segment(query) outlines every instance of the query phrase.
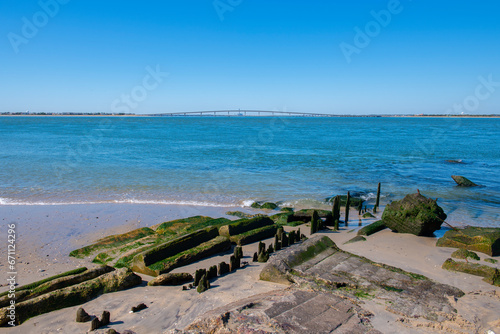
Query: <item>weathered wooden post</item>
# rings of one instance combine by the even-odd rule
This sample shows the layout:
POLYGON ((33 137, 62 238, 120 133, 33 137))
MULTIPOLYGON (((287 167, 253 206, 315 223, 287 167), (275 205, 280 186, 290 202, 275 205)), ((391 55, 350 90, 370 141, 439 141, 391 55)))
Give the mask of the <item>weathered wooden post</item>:
POLYGON ((340 211, 340 202, 341 198, 340 195, 336 195, 333 201, 333 206, 332 210, 334 226, 334 230, 338 230, 339 229, 340 211))
POLYGON ((345 226, 348 226, 349 215, 350 203, 350 193, 348 190, 347 196, 345 210, 345 226))
POLYGON ((379 207, 380 193, 381 187, 381 183, 378 183, 377 194, 376 198, 376 202, 375 206, 378 207, 379 207))

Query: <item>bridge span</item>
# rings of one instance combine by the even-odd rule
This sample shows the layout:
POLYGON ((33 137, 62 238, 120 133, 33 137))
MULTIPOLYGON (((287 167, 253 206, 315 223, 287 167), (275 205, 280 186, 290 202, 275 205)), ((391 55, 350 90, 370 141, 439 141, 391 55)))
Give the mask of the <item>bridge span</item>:
POLYGON ((167 113, 151 114, 148 116, 157 116, 161 117, 172 116, 218 116, 234 117, 255 116, 267 117, 272 116, 284 116, 307 117, 334 117, 338 115, 315 113, 303 113, 299 112, 277 111, 253 110, 218 110, 216 111, 202 111, 180 112, 167 113))

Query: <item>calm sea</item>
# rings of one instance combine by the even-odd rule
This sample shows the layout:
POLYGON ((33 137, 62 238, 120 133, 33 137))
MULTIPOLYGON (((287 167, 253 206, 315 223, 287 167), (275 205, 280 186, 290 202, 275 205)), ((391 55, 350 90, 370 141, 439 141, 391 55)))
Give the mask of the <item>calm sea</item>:
POLYGON ((325 198, 335 194, 358 193, 372 203, 378 181, 382 183, 383 204, 419 190, 425 195, 436 199, 448 214, 450 222, 492 226, 500 226, 500 119, 434 118, 323 118, 297 117, 276 118, 258 117, 112 117, 0 117, 0 205, 44 205, 74 203, 173 203, 189 205, 235 206, 248 205, 254 200, 282 201, 289 205, 319 205, 325 198), (458 188, 450 175, 464 175, 484 187, 458 188), (450 163, 445 160, 461 160, 461 163, 450 163))

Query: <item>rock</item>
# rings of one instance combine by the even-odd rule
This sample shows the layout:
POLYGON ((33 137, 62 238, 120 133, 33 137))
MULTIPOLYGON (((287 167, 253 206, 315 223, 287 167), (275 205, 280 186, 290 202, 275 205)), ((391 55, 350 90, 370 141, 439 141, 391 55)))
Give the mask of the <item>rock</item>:
POLYGON ((91 331, 97 330, 100 326, 100 322, 98 318, 97 317, 93 319, 92 319, 91 323, 90 330, 91 331))
POLYGON ((226 236, 228 237, 244 233, 251 230, 274 224, 273 220, 266 216, 267 217, 257 217, 249 219, 241 219, 234 222, 228 225, 223 226, 219 228, 219 234, 222 236, 226 236))
POLYGON ((462 176, 452 175, 452 179, 456 182, 458 186, 465 187, 470 187, 479 186, 468 179, 462 176))
POLYGON ((105 326, 107 326, 110 322, 110 312, 105 310, 106 311, 103 311, 100 322, 100 327, 105 326))
POLYGON ((478 276, 483 277, 485 282, 496 286, 500 286, 500 274, 498 269, 476 263, 460 262, 455 261, 449 258, 443 263, 442 268, 448 270, 461 272, 478 276))
POLYGON ((436 246, 443 247, 463 248, 472 251, 481 252, 490 256, 496 256, 500 255, 500 228, 474 227, 470 226, 463 229, 453 230, 447 231, 442 238, 438 239, 436 246))
POLYGON ((110 328, 106 333, 107 334, 118 334, 115 329, 110 328))
POLYGON ((241 234, 235 235, 230 237, 230 241, 240 246, 248 244, 265 239, 272 237, 276 234, 277 228, 274 224, 269 226, 266 226, 248 231, 241 234))
POLYGON ((348 244, 361 241, 367 241, 365 240, 367 239, 362 236, 359 235, 351 239, 344 243, 345 244, 343 245, 348 244))
POLYGON ((362 217, 365 218, 374 218, 376 217, 372 214, 368 212, 364 213, 362 217))
POLYGON ((484 261, 487 262, 494 264, 498 263, 498 260, 490 258, 485 258, 484 261))
POLYGON ((275 203, 269 202, 263 202, 265 203, 259 202, 255 202, 251 204, 252 209, 253 208, 260 209, 266 209, 273 210, 277 208, 278 207, 275 203))
POLYGON ((382 220, 386 226, 395 232, 402 233, 408 233, 420 236, 432 236, 435 231, 440 229, 441 225, 447 217, 442 208, 438 206, 435 200, 428 198, 418 193, 405 196, 402 200, 393 202, 386 206, 382 216, 382 220))
POLYGON ((464 162, 460 159, 456 160, 446 160, 444 161, 448 163, 459 164, 463 164, 464 162))
POLYGON ((466 260, 470 258, 478 261, 480 260, 479 256, 475 253, 467 250, 465 249, 459 249, 454 252, 451 255, 452 258, 460 259, 464 259, 466 260))
POLYGON ((382 220, 379 220, 364 227, 358 230, 357 235, 360 236, 368 236, 387 228, 382 220))
POLYGON ((131 309, 132 313, 135 313, 147 308, 147 306, 143 303, 138 304, 137 306, 133 306, 131 309))
POLYGON ((260 278, 261 280, 285 284, 290 284, 290 272, 293 267, 304 262, 329 249, 336 247, 332 240, 326 236, 316 236, 307 240, 300 244, 295 244, 287 249, 273 254, 270 258, 267 265, 263 269, 260 274, 260 278))
MULTIPOLYGON (((32 317, 63 308, 82 304, 104 293, 119 291, 139 285, 142 281, 141 277, 135 274, 129 268, 121 268, 102 275, 96 278, 74 285, 57 290, 48 293, 16 304, 16 311, 17 323, 21 323, 32 317)), ((5 307, 0 310, 0 326, 5 325, 9 321, 8 314, 8 309, 5 307)))
POLYGON ((77 310, 76 317, 76 322, 86 322, 91 320, 91 318, 89 314, 81 307, 77 310))
POLYGON ((172 333, 180 334, 197 333, 212 333, 216 334, 229 333, 267 333, 280 334, 293 333, 297 334, 336 333, 377 334, 382 334, 372 327, 370 320, 374 315, 363 309, 352 301, 330 293, 321 291, 304 291, 296 289, 282 289, 256 295, 250 297, 210 311, 198 317, 187 327, 183 330, 178 330, 172 333))
POLYGON ((254 262, 258 262, 258 256, 257 252, 254 252, 253 259, 252 261, 254 262))
POLYGON ((150 286, 172 286, 181 285, 185 283, 191 282, 193 280, 193 276, 191 274, 187 273, 165 273, 167 274, 162 274, 149 281, 147 285, 150 286))

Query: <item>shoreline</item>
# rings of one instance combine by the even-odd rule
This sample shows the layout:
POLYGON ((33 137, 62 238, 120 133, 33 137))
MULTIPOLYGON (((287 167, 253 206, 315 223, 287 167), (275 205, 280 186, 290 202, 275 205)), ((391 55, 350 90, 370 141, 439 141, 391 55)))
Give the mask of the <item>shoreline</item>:
MULTIPOLYGON (((89 205, 33 206, 0 206, 3 225, 14 221, 18 226, 18 283, 21 285, 42 279, 83 265, 89 266, 90 259, 75 259, 68 256, 69 252, 105 236, 126 232, 135 228, 152 226, 165 221, 197 215, 238 219, 224 214, 229 210, 238 210, 250 213, 264 212, 269 214, 274 212, 247 208, 235 208, 146 204, 93 204, 89 205)), ((217 278, 212 288, 205 293, 199 294, 194 290, 182 291, 180 286, 149 287, 144 284, 153 278, 142 274, 143 284, 131 289, 102 295, 79 306, 65 308, 35 317, 14 328, 0 328, 0 332, 19 333, 50 333, 87 331, 89 323, 74 323, 74 314, 80 306, 91 314, 99 314, 104 310, 111 310, 113 328, 120 332, 126 329, 139 333, 166 333, 172 329, 181 329, 206 312, 256 294, 286 289, 286 285, 260 281, 259 274, 264 264, 252 262, 252 255, 258 248, 257 242, 243 246, 244 258, 250 265, 231 274, 217 278), (129 313, 130 307, 145 302, 149 308, 136 314, 129 313)), ((322 231, 316 234, 328 236, 343 250, 372 260, 426 276, 434 281, 452 285, 467 293, 454 306, 471 321, 479 321, 482 327, 500 331, 500 324, 494 311, 496 306, 500 307, 500 289, 484 282, 480 277, 442 270, 441 265, 455 249, 434 246, 438 237, 418 237, 408 234, 399 234, 385 230, 368 237, 366 241, 349 244, 343 244, 354 237, 361 221, 364 226, 381 218, 383 205, 373 218, 359 218, 356 209, 351 209, 349 226, 341 226, 339 231, 322 231)), ((364 301, 362 306, 375 314, 371 324, 384 333, 401 333, 409 329, 399 322, 397 316, 368 301, 364 301)), ((206 268, 228 258, 232 251, 216 255, 176 269, 171 272, 192 272, 200 268, 206 268)), ((310 237, 308 224, 298 226, 304 234, 310 237)), ((105 333, 107 329, 102 327, 96 334, 105 333)), ((285 226, 285 230, 289 231, 298 227, 285 226)), ((7 286, 1 286, 0 292, 7 290, 7 286)), ((430 331, 415 331, 415 333, 427 333, 430 331)), ((267 244, 274 239, 262 240, 267 244)), ((341 220, 345 210, 341 209, 341 220)), ((447 229, 444 224, 440 232, 447 229)), ((1 238, 6 233, 3 228, 1 238)))
MULTIPOLYGON (((119 118, 126 117, 145 117, 150 118, 173 117, 217 117, 215 118, 224 117, 260 117, 267 118, 272 117, 289 118, 300 117, 302 116, 282 115, 263 115, 259 116, 251 115, 253 116, 230 115, 182 115, 176 112, 174 116, 167 113, 163 115, 145 114, 119 115, 117 114, 107 115, 82 114, 84 115, 74 114, 67 115, 59 114, 49 114, 45 115, 39 114, 28 114, 14 115, 0 114, 0 117, 115 117, 119 118)), ((312 116, 310 117, 343 118, 420 118, 500 118, 500 114, 484 115, 434 115, 430 114, 426 115, 388 115, 384 114, 370 115, 347 115, 333 114, 326 116, 312 116)))

